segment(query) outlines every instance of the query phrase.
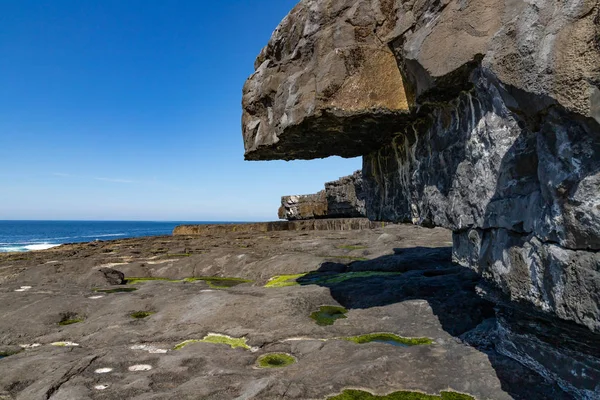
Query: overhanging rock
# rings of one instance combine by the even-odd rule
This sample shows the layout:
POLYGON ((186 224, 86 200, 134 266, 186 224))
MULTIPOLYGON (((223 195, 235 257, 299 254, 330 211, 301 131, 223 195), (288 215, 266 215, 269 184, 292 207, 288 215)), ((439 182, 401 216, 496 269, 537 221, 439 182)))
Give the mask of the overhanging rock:
MULTIPOLYGON (((521 315, 531 315, 533 327, 541 317, 586 328, 593 342, 600 344, 600 113, 600 6, 596 0, 538 1, 447 1, 341 0, 336 2, 302 0, 281 24, 256 62, 257 71, 245 85, 243 125, 247 159, 305 159, 337 155, 346 157, 362 155, 367 215, 372 219, 445 227, 454 230, 454 260, 478 272, 503 300, 502 307, 513 307, 521 315)), ((600 376, 600 354, 589 354, 589 346, 576 346, 558 358, 535 361, 531 366, 580 398, 600 398, 596 377, 600 376), (569 363, 581 366, 581 371, 560 369, 569 363)), ((521 351, 507 345, 499 348, 517 359, 526 360, 521 351)), ((506 326, 512 319, 503 317, 503 338, 519 329, 506 326)), ((531 335, 520 335, 519 343, 531 335)))

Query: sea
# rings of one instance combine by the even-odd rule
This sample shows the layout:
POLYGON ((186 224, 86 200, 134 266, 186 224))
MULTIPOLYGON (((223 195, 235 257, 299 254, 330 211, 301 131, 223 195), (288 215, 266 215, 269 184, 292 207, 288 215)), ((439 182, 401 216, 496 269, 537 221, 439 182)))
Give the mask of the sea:
POLYGON ((145 222, 139 221, 0 221, 0 252, 22 252, 48 249, 66 243, 74 243, 151 236, 170 235, 175 227, 182 224, 198 224, 231 223, 226 221, 219 222, 195 221, 145 222))

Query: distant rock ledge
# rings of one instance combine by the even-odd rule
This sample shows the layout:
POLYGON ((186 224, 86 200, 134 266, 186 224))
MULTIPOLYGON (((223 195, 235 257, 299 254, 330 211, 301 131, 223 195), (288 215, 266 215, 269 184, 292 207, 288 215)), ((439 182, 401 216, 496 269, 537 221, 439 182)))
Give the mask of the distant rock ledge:
POLYGON ((173 236, 221 234, 233 232, 248 233, 280 231, 318 231, 351 230, 361 230, 372 229, 388 225, 391 223, 371 221, 365 218, 337 218, 335 219, 321 219, 290 221, 263 222, 253 223, 225 224, 193 225, 182 225, 175 228, 173 232, 173 236))
POLYGON ((315 194, 305 195, 301 195, 283 196, 281 200, 281 207, 279 208, 278 215, 280 219, 286 219, 291 221, 298 220, 305 220, 325 218, 366 218, 365 198, 363 188, 362 171, 356 171, 351 175, 343 177, 337 180, 325 183, 325 189, 315 194))

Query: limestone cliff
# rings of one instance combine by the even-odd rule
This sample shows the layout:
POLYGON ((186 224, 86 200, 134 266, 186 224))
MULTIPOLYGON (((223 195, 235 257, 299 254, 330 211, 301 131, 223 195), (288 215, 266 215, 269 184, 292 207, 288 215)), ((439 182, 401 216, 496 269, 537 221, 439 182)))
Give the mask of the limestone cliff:
POLYGON ((343 177, 335 181, 325 183, 325 189, 315 194, 307 195, 295 195, 282 197, 281 204, 278 213, 280 219, 295 220, 299 220, 325 218, 358 218, 366 216, 365 204, 363 187, 362 172, 357 170, 353 175, 343 177))
POLYGON ((505 310, 499 313, 500 350, 559 383, 578 398, 600 398, 600 345, 600 53, 600 6, 596 0, 482 1, 302 0, 282 22, 256 61, 256 70, 243 89, 243 130, 247 159, 306 159, 336 155, 347 157, 362 155, 367 214, 371 219, 409 222, 429 226, 442 226, 454 230, 454 259, 483 276, 482 292, 505 310), (564 344, 552 343, 551 336, 539 334, 544 320, 564 335, 564 344), (524 318, 533 321, 530 325, 521 323, 524 318))

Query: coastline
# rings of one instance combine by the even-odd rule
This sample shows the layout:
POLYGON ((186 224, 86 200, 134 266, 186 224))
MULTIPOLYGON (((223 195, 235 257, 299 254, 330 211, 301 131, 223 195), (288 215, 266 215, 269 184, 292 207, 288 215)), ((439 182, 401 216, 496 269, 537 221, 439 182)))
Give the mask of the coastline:
POLYGON ((189 222, 185 221, 60 221, 37 221, 33 220, 27 221, 12 221, 2 220, 0 224, 0 253, 36 251, 48 249, 64 244, 79 243, 136 237, 158 236, 171 234, 175 227, 182 224, 208 224, 214 222, 208 221, 189 222))

